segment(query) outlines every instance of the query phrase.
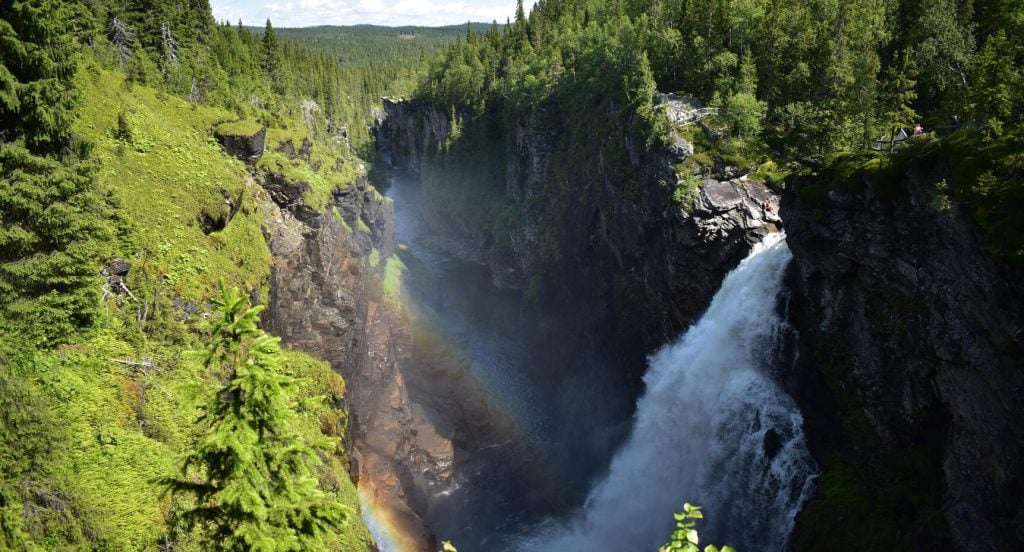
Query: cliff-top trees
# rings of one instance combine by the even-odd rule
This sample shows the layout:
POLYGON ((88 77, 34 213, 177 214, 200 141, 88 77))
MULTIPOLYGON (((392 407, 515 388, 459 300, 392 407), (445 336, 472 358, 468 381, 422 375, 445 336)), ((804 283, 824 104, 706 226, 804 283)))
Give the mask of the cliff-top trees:
POLYGON ((278 342, 257 327, 261 306, 249 308, 237 288, 229 289, 222 284, 222 295, 213 302, 220 315, 213 324, 211 340, 205 356, 206 366, 218 373, 226 383, 212 395, 200 419, 207 427, 206 434, 184 461, 181 478, 164 481, 172 491, 193 496, 196 504, 181 515, 180 520, 186 527, 199 527, 205 548, 217 550, 276 551, 322 549, 320 535, 340 526, 347 518, 348 510, 320 489, 313 469, 321 462, 316 451, 330 449, 331 440, 307 443, 296 429, 292 391, 297 380, 281 372, 278 342))
MULTIPOLYGON (((540 0, 528 14, 520 9, 497 46, 477 49, 481 60, 499 58, 494 76, 486 79, 500 85, 454 97, 454 75, 467 82, 466 71, 452 72, 451 67, 464 63, 465 57, 449 53, 447 61, 433 65, 420 93, 444 107, 502 103, 528 108, 537 106, 537 92, 559 90, 566 97, 599 88, 582 78, 573 61, 583 58, 586 39, 595 33, 614 40, 621 37, 625 18, 636 30, 638 51, 648 59, 658 90, 696 96, 707 104, 717 98, 737 135, 756 136, 757 118, 763 114, 769 146, 788 157, 866 150, 878 135, 921 122, 926 129, 944 125, 955 114, 968 123, 989 123, 1014 117, 1024 104, 1020 73, 1024 52, 1019 39, 1024 28, 1024 10, 1022 2, 975 2, 955 0, 688 0, 680 3, 661 0, 540 0), (742 59, 751 59, 758 86, 753 92, 736 89, 742 59), (895 119, 892 102, 897 89, 906 100, 895 119), (530 67, 554 66, 557 61, 566 71, 529 71, 530 67)), ((602 80, 614 82, 630 78, 609 65, 596 68, 602 80)))

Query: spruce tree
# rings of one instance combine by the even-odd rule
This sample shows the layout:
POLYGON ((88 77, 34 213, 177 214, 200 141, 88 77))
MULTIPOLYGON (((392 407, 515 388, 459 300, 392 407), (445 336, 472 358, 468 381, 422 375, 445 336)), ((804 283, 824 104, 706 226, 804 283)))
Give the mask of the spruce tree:
POLYGON ((0 3, 0 132, 8 133, 6 137, 0 134, 0 139, 11 141, 19 136, 33 153, 50 153, 64 146, 70 139, 70 129, 78 99, 73 83, 76 65, 71 29, 60 3, 52 0, 36 0, 0 3))
POLYGON ((515 23, 513 29, 513 42, 512 47, 517 52, 521 51, 530 38, 530 23, 525 13, 522 0, 517 0, 515 19, 515 23))
POLYGON ((904 51, 899 54, 897 62, 889 68, 885 84, 885 92, 883 100, 884 114, 890 141, 889 147, 891 152, 896 136, 900 129, 912 127, 918 120, 919 116, 913 108, 913 104, 917 98, 916 87, 916 68, 912 58, 908 52, 904 51))
POLYGON ((279 43, 274 32, 269 17, 266 22, 265 31, 262 38, 262 53, 261 64, 264 71, 270 81, 276 93, 283 93, 283 79, 281 74, 282 68, 282 56, 279 43))
POLYGON ((997 134, 1001 133, 1003 120, 1009 119, 1024 102, 1024 77, 1017 61, 1020 56, 1021 47, 1012 43, 1002 29, 988 37, 977 57, 977 61, 971 85, 969 98, 972 111, 981 121, 986 129, 997 134))
POLYGON ((52 0, 33 0, 0 4, 0 207, 0 332, 16 330, 33 343, 59 342, 94 321, 99 303, 98 260, 104 253, 112 234, 106 211, 107 200, 96 191, 93 164, 87 161, 89 146, 72 138, 71 127, 78 99, 73 83, 76 67, 71 30, 61 4, 52 0))
POLYGON ((736 135, 741 138, 747 139, 759 137, 762 131, 762 127, 767 111, 766 102, 757 99, 754 94, 746 92, 737 92, 728 97, 725 101, 724 106, 728 118, 736 135))
POLYGON ((222 294, 214 303, 220 315, 211 326, 212 336, 205 357, 206 366, 220 374, 226 383, 213 394, 200 419, 207 427, 206 434, 184 461, 181 478, 164 480, 174 493, 184 493, 195 497, 195 506, 181 515, 179 522, 190 528, 199 526, 206 549, 250 551, 315 550, 320 548, 318 536, 342 525, 349 515, 347 509, 319 488, 314 469, 320 462, 317 452, 329 450, 334 443, 329 438, 308 444, 296 430, 293 393, 296 380, 281 371, 278 339, 270 337, 257 326, 262 306, 249 308, 237 288, 229 289, 222 284, 222 294))

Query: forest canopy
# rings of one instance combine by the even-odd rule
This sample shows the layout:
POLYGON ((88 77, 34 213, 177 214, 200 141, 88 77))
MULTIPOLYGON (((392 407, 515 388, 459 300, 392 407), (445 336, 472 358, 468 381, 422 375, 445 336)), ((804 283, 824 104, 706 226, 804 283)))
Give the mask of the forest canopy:
POLYGON ((544 102, 571 105, 582 96, 609 96, 621 103, 641 108, 654 90, 695 96, 705 103, 722 109, 734 134, 749 138, 763 137, 776 152, 792 157, 867 149, 878 136, 919 123, 930 130, 962 123, 998 132, 1002 124, 1020 114, 1024 99, 1024 47, 1012 37, 1024 36, 1024 5, 1018 2, 975 2, 971 0, 832 0, 810 1, 760 0, 540 0, 526 17, 521 1, 514 21, 506 28, 493 27, 484 33, 470 32, 434 62, 418 93, 437 104, 480 112, 493 103, 510 114, 520 114, 544 102))

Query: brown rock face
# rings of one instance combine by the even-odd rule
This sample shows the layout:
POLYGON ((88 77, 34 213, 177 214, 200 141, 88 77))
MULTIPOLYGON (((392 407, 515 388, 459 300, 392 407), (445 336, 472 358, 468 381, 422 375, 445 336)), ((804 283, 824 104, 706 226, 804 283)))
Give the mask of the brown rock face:
MULTIPOLYGON (((412 508, 408 487, 409 474, 433 470, 432 457, 412 454, 419 449, 417 433, 428 425, 415 417, 400 367, 413 345, 407 319, 381 299, 380 268, 370 267, 366 260, 374 247, 382 260, 395 253, 390 203, 374 192, 365 181, 338 194, 327 214, 315 214, 301 202, 301 196, 282 194, 272 177, 262 198, 266 216, 264 232, 275 258, 266 322, 271 333, 281 336, 283 343, 326 360, 347 380, 356 473, 365 496, 374 497, 375 506, 425 551, 431 542, 426 524, 412 508), (360 219, 368 226, 369 233, 358 230, 360 219)), ((428 449, 444 449, 444 445, 431 435, 428 449)))

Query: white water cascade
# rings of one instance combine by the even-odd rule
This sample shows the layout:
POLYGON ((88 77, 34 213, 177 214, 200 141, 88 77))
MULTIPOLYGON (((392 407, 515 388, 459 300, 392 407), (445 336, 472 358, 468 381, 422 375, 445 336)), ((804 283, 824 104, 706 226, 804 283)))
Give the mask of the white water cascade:
POLYGON ((593 488, 581 512, 570 523, 550 523, 519 545, 522 551, 654 552, 668 537, 675 524, 671 513, 681 511, 684 501, 703 506, 706 519, 697 525, 704 543, 729 544, 743 552, 784 550, 796 515, 812 485, 816 467, 806 447, 801 416, 791 398, 768 375, 780 347, 785 326, 776 309, 785 268, 792 257, 782 234, 773 234, 754 247, 748 257, 726 277, 704 316, 676 342, 666 346, 651 357, 645 379, 647 393, 638 400, 632 435, 615 455, 606 478, 593 488))

